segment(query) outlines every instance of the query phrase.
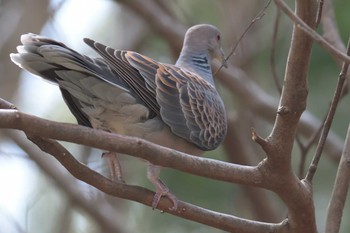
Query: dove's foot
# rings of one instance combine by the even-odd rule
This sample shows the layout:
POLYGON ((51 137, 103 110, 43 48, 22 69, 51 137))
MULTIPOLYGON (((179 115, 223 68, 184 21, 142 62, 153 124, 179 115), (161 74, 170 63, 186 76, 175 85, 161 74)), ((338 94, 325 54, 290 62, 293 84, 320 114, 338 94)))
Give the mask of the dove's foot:
POLYGON ((110 174, 112 180, 118 182, 125 183, 125 182, 122 177, 122 172, 120 163, 118 158, 118 154, 114 152, 104 152, 101 157, 102 157, 107 159, 107 163, 109 168, 110 174))
POLYGON ((152 209, 155 209, 157 206, 161 198, 162 197, 166 197, 170 199, 173 204, 173 206, 169 209, 172 210, 176 210, 178 206, 177 199, 170 191, 168 187, 159 179, 156 180, 158 181, 152 182, 156 187, 156 193, 153 198, 152 205, 152 209))
POLYGON ((172 210, 176 210, 178 206, 178 202, 176 197, 172 194, 167 186, 159 179, 160 167, 152 164, 148 165, 147 175, 148 179, 155 185, 156 189, 156 193, 153 198, 152 205, 152 209, 155 209, 158 205, 159 202, 162 197, 168 197, 171 201, 173 203, 173 207, 169 208, 172 210))

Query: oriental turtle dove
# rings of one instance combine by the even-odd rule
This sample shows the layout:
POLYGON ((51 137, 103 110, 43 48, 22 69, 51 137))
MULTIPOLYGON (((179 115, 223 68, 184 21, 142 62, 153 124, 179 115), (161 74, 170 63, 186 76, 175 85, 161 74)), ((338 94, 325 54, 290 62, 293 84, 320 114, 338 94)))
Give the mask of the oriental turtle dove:
MULTIPOLYGON (((131 51, 113 49, 90 39, 84 39, 85 43, 95 50, 102 58, 92 58, 83 55, 54 40, 29 33, 21 36, 22 45, 17 47, 18 53, 10 55, 12 61, 24 69, 58 85, 66 103, 80 125, 86 126, 126 135, 139 137, 163 146, 194 155, 200 155, 205 151, 212 150, 218 147, 225 137, 227 128, 224 104, 215 88, 210 64, 212 59, 217 59, 225 64, 224 54, 221 48, 220 33, 218 29, 212 25, 202 24, 191 27, 186 33, 182 50, 175 65, 161 63, 138 53, 131 51)), ((149 179, 156 187, 157 191, 152 204, 154 209, 162 196, 168 196, 172 201, 176 210, 177 206, 176 198, 169 191, 159 178, 159 167, 150 164, 147 174, 149 179)))

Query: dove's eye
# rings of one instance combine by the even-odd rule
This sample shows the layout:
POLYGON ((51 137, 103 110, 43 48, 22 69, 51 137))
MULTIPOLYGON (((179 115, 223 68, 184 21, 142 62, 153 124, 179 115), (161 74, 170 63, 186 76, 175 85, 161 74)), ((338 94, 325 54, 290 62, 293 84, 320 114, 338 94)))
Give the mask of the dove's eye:
POLYGON ((217 40, 220 41, 221 37, 219 33, 217 36, 217 40))

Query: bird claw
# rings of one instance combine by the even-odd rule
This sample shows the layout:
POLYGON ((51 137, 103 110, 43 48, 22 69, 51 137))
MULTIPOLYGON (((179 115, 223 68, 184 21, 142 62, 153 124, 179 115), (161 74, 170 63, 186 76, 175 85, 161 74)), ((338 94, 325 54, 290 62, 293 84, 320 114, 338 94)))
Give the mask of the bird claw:
POLYGON ((151 181, 156 188, 156 193, 153 198, 152 204, 152 208, 153 210, 157 207, 160 200, 163 196, 168 197, 173 204, 173 206, 169 209, 174 211, 175 210, 176 210, 178 206, 178 202, 176 197, 172 194, 167 186, 159 179, 160 167, 150 163, 148 164, 147 175, 148 179, 151 181))
POLYGON ((178 207, 178 201, 175 195, 171 193, 168 187, 160 180, 158 180, 159 182, 157 185, 157 190, 153 198, 152 205, 152 210, 156 209, 160 200, 163 197, 168 197, 173 204, 173 206, 168 210, 176 211, 178 207))

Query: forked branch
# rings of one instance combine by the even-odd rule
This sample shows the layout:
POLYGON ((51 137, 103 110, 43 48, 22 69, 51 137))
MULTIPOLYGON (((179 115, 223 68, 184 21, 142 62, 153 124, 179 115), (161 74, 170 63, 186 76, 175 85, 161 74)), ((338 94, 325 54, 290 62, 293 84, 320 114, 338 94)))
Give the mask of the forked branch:
MULTIPOLYGON (((142 140, 108 133, 102 131, 76 125, 54 122, 42 119, 22 113, 17 110, 6 110, 2 109, 0 112, 0 128, 20 129, 27 134, 28 138, 42 150, 52 155, 74 176, 78 179, 83 181, 108 194, 118 197, 139 202, 151 206, 154 192, 141 187, 114 182, 89 168, 75 159, 66 149, 53 139, 63 140, 107 150, 120 152, 130 154, 150 161, 154 164, 176 168, 180 164, 188 164, 196 170, 197 168, 205 172, 202 175, 212 178, 222 176, 223 180, 231 182, 234 180, 248 184, 260 185, 259 171, 255 167, 242 166, 201 158, 194 157, 164 148, 142 140), (183 161, 177 164, 177 160, 183 161), (217 176, 220 172, 222 175, 217 176)), ((172 203, 168 200, 164 198, 159 203, 158 208, 164 211, 178 216, 221 229, 226 231, 247 233, 264 232, 278 232, 283 233, 287 232, 287 222, 284 221, 278 224, 271 224, 254 221, 212 211, 180 201, 177 211, 170 210, 172 203)), ((0 107, 5 108, 14 107, 11 104, 0 99, 0 107)), ((186 166, 181 170, 186 171, 186 166)))

